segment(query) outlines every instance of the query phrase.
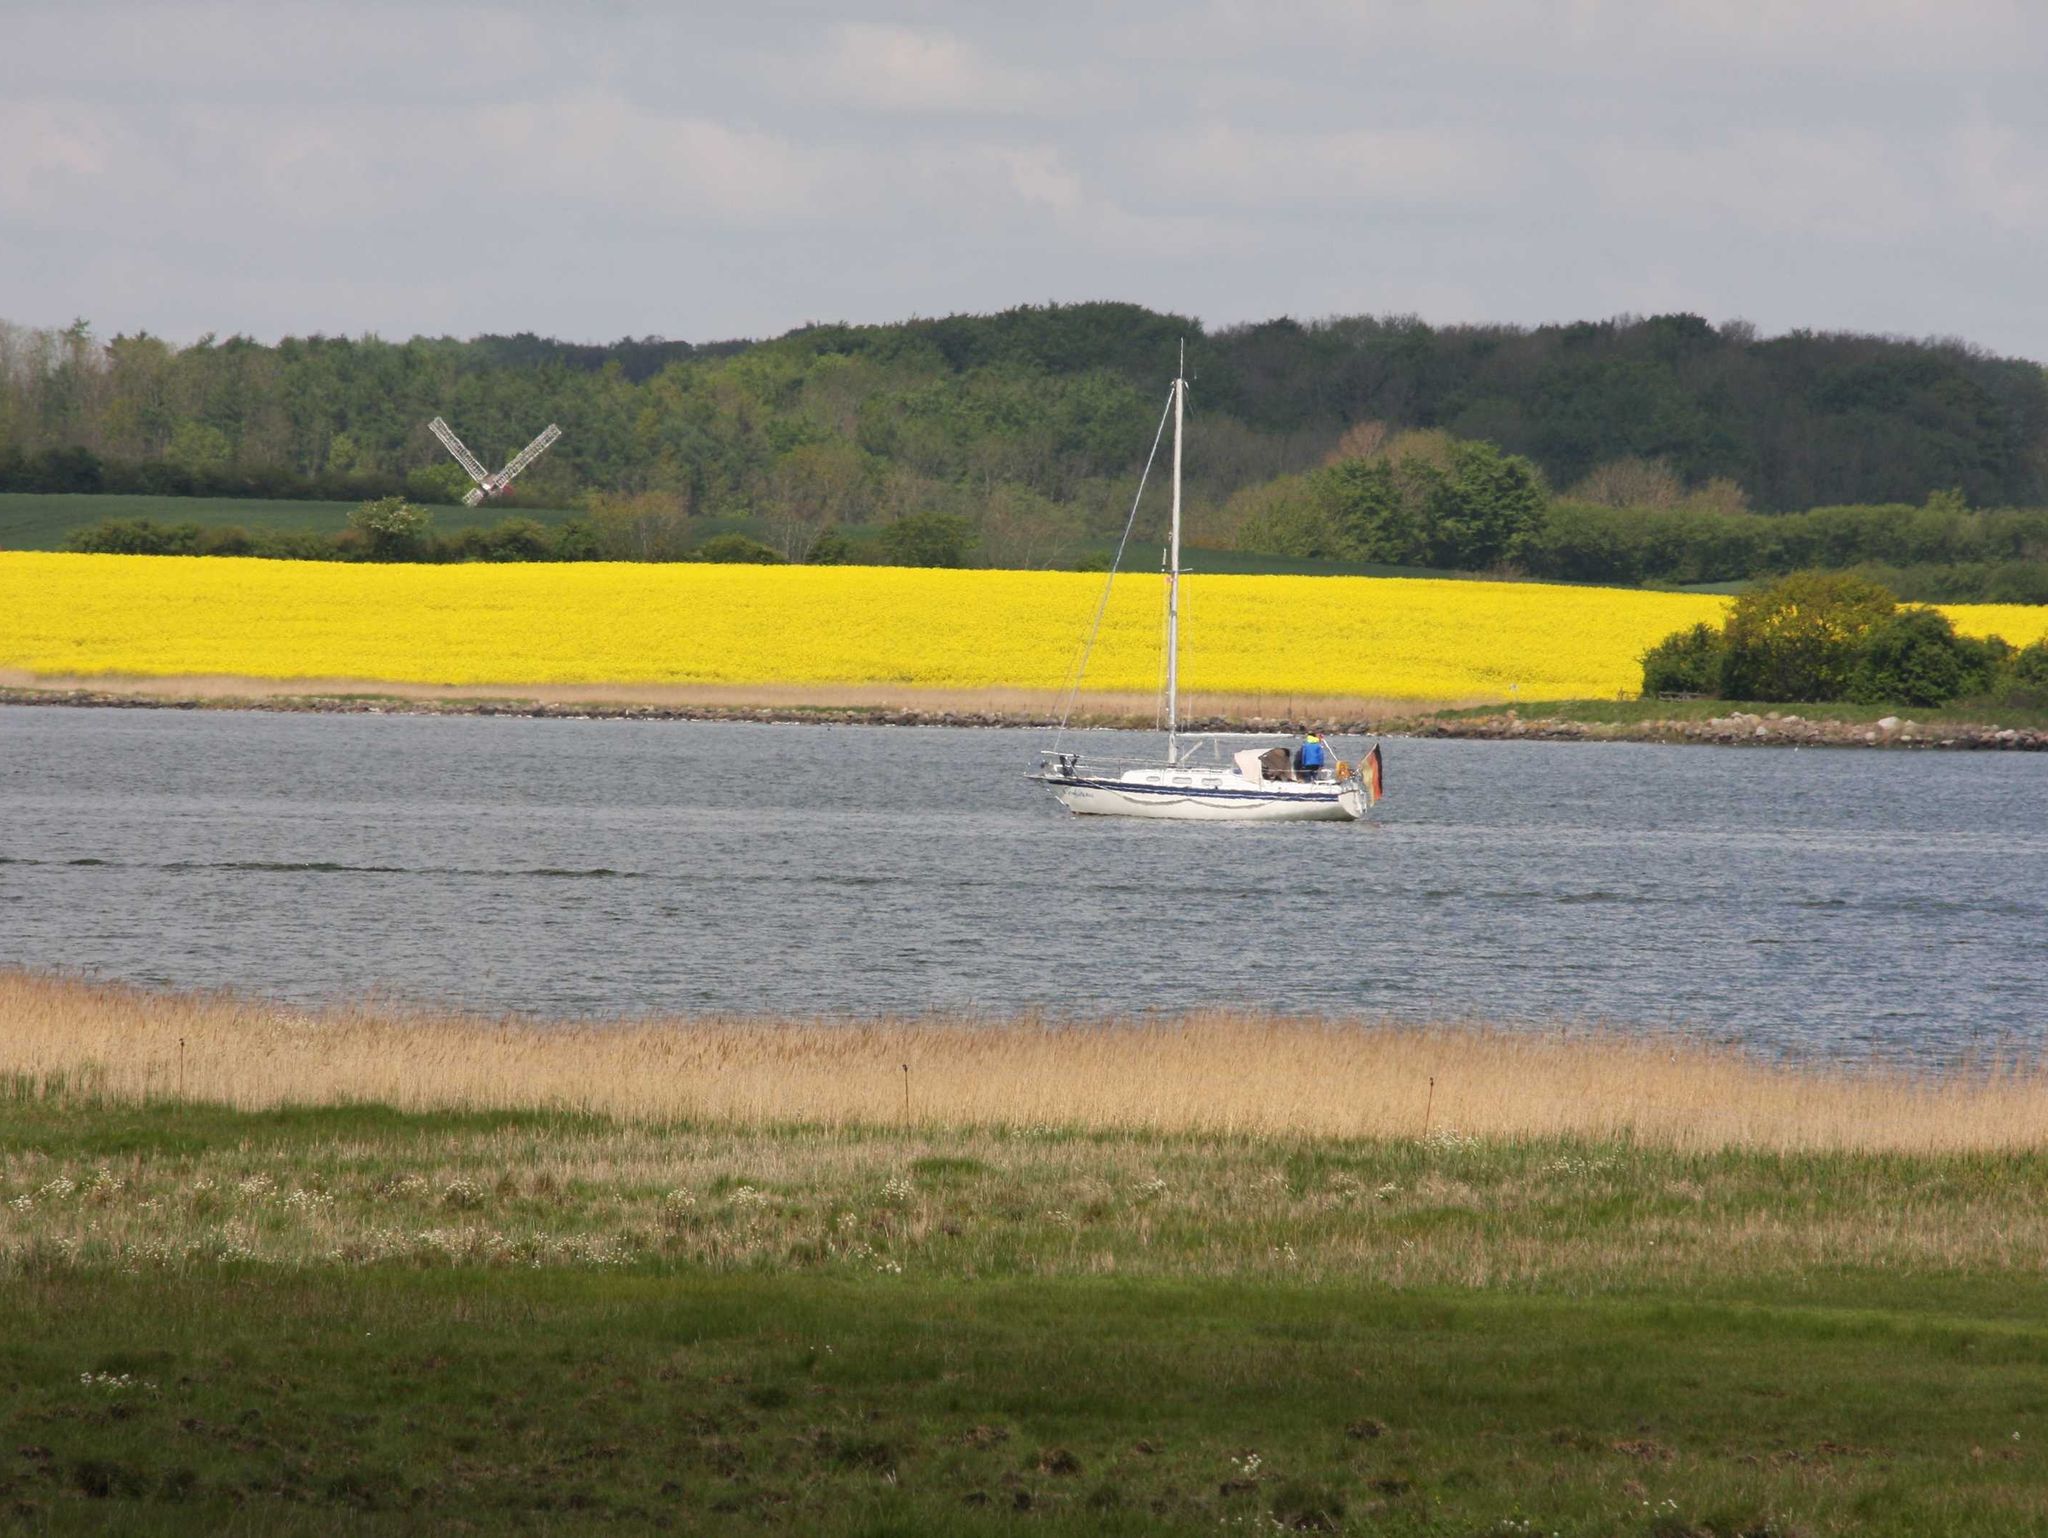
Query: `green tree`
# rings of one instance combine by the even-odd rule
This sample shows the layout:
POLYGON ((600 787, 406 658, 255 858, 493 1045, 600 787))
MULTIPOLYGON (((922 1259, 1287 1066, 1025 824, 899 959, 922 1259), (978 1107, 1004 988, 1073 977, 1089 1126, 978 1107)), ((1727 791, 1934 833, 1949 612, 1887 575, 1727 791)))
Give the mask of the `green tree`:
POLYGON ((409 503, 403 497, 392 496, 363 503, 351 512, 348 520, 349 528, 361 536, 370 559, 384 561, 416 560, 426 553, 432 518, 428 509, 409 503))
POLYGON ((1640 660, 1643 668, 1643 696, 1709 696, 1719 692, 1723 662, 1722 636, 1712 625, 1701 623, 1686 631, 1675 632, 1646 651, 1640 660))
POLYGON ((1848 687, 1848 698, 1859 702, 1930 706, 1943 705, 1964 692, 1974 673, 1970 657, 1946 615, 1927 607, 1903 607, 1874 627, 1863 640, 1848 687))
POLYGON ((695 528, 687 501, 672 492, 651 491, 634 494, 589 493, 583 499, 584 516, 600 559, 667 562, 684 558, 691 548, 695 528))
POLYGON ((1447 475, 1429 500, 1429 547, 1433 563, 1463 570, 1482 570, 1517 558, 1528 540, 1540 529, 1546 509, 1542 477, 1532 462, 1482 441, 1462 440, 1455 442, 1447 475))
POLYGON ((226 469, 232 458, 232 444, 220 429, 199 421, 188 420, 179 423, 172 432, 164 456, 167 462, 189 474, 201 475, 226 469))
POLYGON ((885 527, 878 543, 884 557, 890 564, 921 567, 959 567, 965 565, 973 543, 974 531, 968 520, 957 515, 934 512, 910 515, 885 527))
POLYGON ((405 479, 406 493, 414 501, 447 505, 459 504, 474 483, 460 466, 445 461, 408 471, 405 479))
POLYGON ((1400 462, 1384 457, 1342 461, 1317 472, 1310 478, 1313 489, 1339 534, 1338 554, 1349 558, 1398 565, 1423 564, 1428 558, 1429 545, 1426 525, 1429 502, 1442 485, 1443 475, 1439 466, 1419 457, 1400 462))
POLYGON ((852 444, 839 438, 801 444, 779 458, 768 478, 766 511, 763 519, 782 554, 790 561, 806 561, 815 542, 830 527, 858 520, 864 508, 868 477, 865 456, 852 444))
POLYGON ((331 474, 348 475, 363 467, 363 451, 355 438, 349 433, 339 431, 331 439, 326 459, 326 468, 331 474))
POLYGON ((1005 482, 993 488, 980 508, 979 535, 976 547, 980 559, 989 566, 1016 569, 1043 569, 1056 563, 1067 553, 1080 532, 1077 513, 1023 484, 1005 482))
POLYGON ((1720 692, 1725 698, 1765 701, 1828 701, 1846 697, 1864 640, 1897 609, 1895 596, 1879 584, 1845 573, 1799 572, 1737 597, 1724 627, 1724 656, 1720 692))
POLYGON ((1303 559, 1330 559, 1343 557, 1350 548, 1345 530, 1340 528, 1320 476, 1286 475, 1265 483, 1240 490, 1225 507, 1225 520, 1233 527, 1232 542, 1236 549, 1303 559))
POLYGON ((2008 667, 2014 679, 2027 687, 2048 689, 2048 639, 2044 639, 2017 650, 2009 660, 2008 667))

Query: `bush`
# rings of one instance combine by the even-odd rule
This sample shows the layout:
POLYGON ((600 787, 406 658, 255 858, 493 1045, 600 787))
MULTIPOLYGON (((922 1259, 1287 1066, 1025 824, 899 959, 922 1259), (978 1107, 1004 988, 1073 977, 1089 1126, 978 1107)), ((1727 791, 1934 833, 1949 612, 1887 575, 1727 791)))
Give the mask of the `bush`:
POLYGON ((1348 552, 1344 531, 1340 530, 1319 483, 1301 475, 1288 475, 1238 492, 1225 508, 1225 516, 1234 526, 1234 547, 1240 550, 1305 559, 1339 558, 1348 552))
POLYGON ((1720 635, 1704 624, 1670 635, 1643 654, 1643 695, 1712 694, 1731 699, 1937 706, 1968 696, 2003 704, 2025 704, 2048 691, 2048 642, 2016 651, 1999 637, 1962 637, 1941 611, 1919 606, 1899 608, 1887 590, 1859 577, 1805 572, 1738 599, 1720 635))
POLYGON ((811 545, 807 560, 807 564, 820 565, 851 564, 854 552, 851 542, 835 527, 827 527, 811 545))
POLYGON ((2007 664, 2009 674, 2017 682, 2028 687, 2048 689, 2048 638, 2033 643, 2013 653, 2007 664))
POLYGON ((431 522, 430 510, 408 502, 403 497, 391 496, 363 503, 349 515, 349 528, 361 536, 364 554, 371 560, 397 561, 417 560, 426 552, 431 522))
POLYGON ((1673 633, 1641 656, 1644 678, 1642 691, 1645 696, 1685 695, 1713 695, 1719 692, 1723 653, 1722 637, 1712 626, 1702 622, 1688 631, 1673 633))
POLYGON ((197 553, 203 530, 195 524, 160 525, 146 518, 132 520, 106 519, 87 529, 76 531, 69 536, 67 544, 74 552, 133 555, 180 555, 197 553))
POLYGON ((503 520, 487 532, 485 541, 486 559, 498 561, 542 561, 550 559, 555 553, 555 540, 547 528, 535 520, 522 517, 511 517, 503 520))
POLYGON ((1801 572, 1738 597, 1724 626, 1720 694, 1726 698, 1776 702, 1840 700, 1846 696, 1867 636, 1892 616, 1898 604, 1889 589, 1845 573, 1801 572))
POLYGON ((1989 684, 1970 664, 1973 660, 1946 616, 1930 607, 1905 607, 1874 628, 1863 641, 1847 691, 1847 698, 1860 703, 1892 703, 1917 706, 1940 706, 1968 691, 1970 683, 1989 684))
POLYGON ((598 529, 588 518, 574 516, 560 525, 555 535, 553 558, 560 561, 586 561, 603 559, 603 551, 598 529))
POLYGON ((900 519, 882 531, 879 543, 883 558, 891 564, 922 567, 964 567, 973 541, 972 526, 966 518, 945 513, 922 513, 900 519))
POLYGON ((241 526, 227 525, 223 526, 207 526, 198 530, 192 553, 210 556, 247 557, 262 554, 262 541, 241 526))
POLYGON ((692 555, 693 559, 707 562, 745 564, 785 564, 782 555, 764 543, 736 533, 728 533, 715 536, 705 541, 692 555))

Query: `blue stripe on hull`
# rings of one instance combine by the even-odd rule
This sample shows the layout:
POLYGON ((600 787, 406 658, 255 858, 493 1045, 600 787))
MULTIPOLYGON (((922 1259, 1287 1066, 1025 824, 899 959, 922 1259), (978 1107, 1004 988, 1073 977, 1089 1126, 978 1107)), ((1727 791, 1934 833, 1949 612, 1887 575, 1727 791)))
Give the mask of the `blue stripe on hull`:
POLYGON ((1080 787, 1122 793, 1220 801, 1251 801, 1281 805, 1335 804, 1341 792, 1295 794, 1253 790, 1234 790, 1217 787, 1186 786, 1075 777, 1068 779, 1049 779, 1045 782, 1054 787, 1080 787))

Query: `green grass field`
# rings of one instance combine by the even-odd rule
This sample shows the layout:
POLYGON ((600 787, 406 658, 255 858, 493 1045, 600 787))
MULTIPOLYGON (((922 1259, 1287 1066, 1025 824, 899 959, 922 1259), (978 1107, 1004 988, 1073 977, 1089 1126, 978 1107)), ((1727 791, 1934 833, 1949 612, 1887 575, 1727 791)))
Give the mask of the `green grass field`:
POLYGON ((1652 1538, 2048 1532, 2048 1328, 2039 1309, 2048 1155, 1706 1154, 1560 1141, 1334 1140, 1005 1131, 660 1128, 555 1112, 406 1114, 366 1106, 241 1113, 201 1105, 128 1107, 24 1093, 0 1105, 0 1510, 19 1531, 127 1533, 641 1532, 1629 1534, 1652 1538))
MULTIPOLYGON (((69 535, 108 519, 148 519, 160 524, 194 523, 204 526, 239 526, 251 531, 292 531, 337 532, 346 527, 347 517, 358 504, 349 502, 115 495, 0 493, 0 550, 64 550, 69 535)), ((552 527, 572 516, 574 510, 537 508, 495 501, 483 507, 437 506, 432 509, 434 528, 443 532, 493 524, 508 516, 529 517, 552 527)))

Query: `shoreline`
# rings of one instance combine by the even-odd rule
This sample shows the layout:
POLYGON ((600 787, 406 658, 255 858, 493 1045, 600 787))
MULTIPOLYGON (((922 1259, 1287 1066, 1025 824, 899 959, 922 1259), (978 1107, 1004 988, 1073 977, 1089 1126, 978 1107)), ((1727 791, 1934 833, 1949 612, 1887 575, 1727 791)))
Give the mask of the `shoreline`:
MULTIPOLYGON (((978 709, 935 701, 805 703, 796 698, 751 704, 746 688, 715 691, 733 697, 661 700, 599 697, 596 685, 556 690, 553 700, 536 691, 450 693, 364 681, 359 687, 289 692, 251 680, 197 687, 184 680, 101 688, 72 684, 0 684, 0 705, 169 710, 246 710, 278 713, 509 717, 546 719, 973 728, 1051 728, 1057 717, 1006 700, 978 709)), ((1358 702, 1298 702, 1319 708, 1271 716, 1234 711, 1189 716, 1182 731, 1298 733, 1313 728, 1330 735, 1513 741, 1628 742, 1669 745, 1875 748, 2048 752, 2048 729, 2002 727, 1992 723, 1921 722, 1891 714, 1868 721, 1809 719, 1794 711, 1732 711, 1726 715, 1601 722, 1517 707, 1473 715, 1468 707, 1358 715, 1358 702)), ((1143 730, 1155 727, 1154 715, 1115 698, 1091 708, 1084 702, 1070 719, 1069 728, 1143 730)), ((762 685, 763 693, 788 692, 762 685)))

